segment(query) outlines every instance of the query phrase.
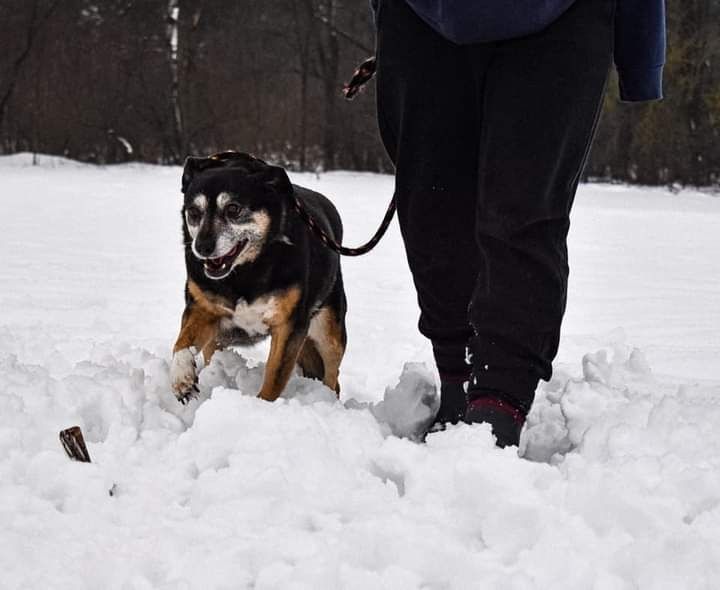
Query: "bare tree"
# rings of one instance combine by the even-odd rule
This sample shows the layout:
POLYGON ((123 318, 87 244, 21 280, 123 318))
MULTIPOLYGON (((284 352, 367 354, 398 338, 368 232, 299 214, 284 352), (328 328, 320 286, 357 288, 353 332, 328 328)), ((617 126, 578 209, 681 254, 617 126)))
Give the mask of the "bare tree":
POLYGON ((25 8, 28 16, 24 26, 24 42, 20 51, 11 63, 7 72, 3 72, 2 80, 5 86, 0 92, 0 129, 2 128, 7 106, 14 92, 23 67, 27 62, 32 52, 33 48, 44 25, 51 17, 59 3, 59 0, 53 0, 49 2, 41 0, 32 0, 30 4, 15 2, 11 9, 25 8))

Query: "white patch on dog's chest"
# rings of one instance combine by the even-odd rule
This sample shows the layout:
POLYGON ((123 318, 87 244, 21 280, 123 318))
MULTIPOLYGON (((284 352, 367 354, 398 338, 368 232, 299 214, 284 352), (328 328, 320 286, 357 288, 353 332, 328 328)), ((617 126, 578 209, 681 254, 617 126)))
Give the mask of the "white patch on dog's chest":
POLYGON ((238 299, 232 318, 232 323, 243 330, 250 336, 263 335, 268 334, 269 330, 269 324, 277 311, 277 303, 275 297, 270 296, 256 299, 250 305, 243 299, 238 299))

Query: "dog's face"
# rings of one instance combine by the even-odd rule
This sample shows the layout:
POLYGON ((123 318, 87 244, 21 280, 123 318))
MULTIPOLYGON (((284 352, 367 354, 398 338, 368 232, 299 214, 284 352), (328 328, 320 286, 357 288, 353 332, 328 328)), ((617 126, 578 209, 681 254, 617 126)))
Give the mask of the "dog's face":
POLYGON ((213 165, 205 159, 188 159, 183 177, 183 187, 185 194, 183 212, 186 234, 193 255, 202 262, 205 275, 214 280, 224 279, 237 267, 251 262, 258 258, 265 246, 277 236, 284 216, 288 193, 292 188, 283 169, 256 160, 257 165, 252 169, 242 166, 233 166, 231 161, 213 165))

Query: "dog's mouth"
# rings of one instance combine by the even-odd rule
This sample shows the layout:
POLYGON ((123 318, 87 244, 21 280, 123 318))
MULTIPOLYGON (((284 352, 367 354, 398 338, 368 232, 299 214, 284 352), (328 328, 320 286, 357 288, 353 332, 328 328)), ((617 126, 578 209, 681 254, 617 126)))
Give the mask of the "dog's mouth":
POLYGON ((232 269, 232 264, 237 256, 238 256, 248 243, 248 239, 241 239, 228 253, 223 256, 215 258, 208 258, 203 260, 204 266, 204 270, 207 276, 214 279, 224 278, 232 269))

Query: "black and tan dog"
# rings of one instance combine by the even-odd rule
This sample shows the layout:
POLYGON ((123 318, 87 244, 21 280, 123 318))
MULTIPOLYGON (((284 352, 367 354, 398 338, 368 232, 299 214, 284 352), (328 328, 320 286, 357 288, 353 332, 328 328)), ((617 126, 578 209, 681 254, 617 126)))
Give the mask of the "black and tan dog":
POLYGON ((171 365, 172 386, 178 400, 184 403, 196 392, 197 371, 194 354, 200 350, 207 364, 215 350, 232 345, 250 345, 270 335, 271 344, 259 397, 272 401, 282 393, 297 363, 305 376, 321 379, 325 385, 339 393, 338 374, 346 343, 345 317, 346 305, 338 254, 328 249, 312 234, 293 208, 293 193, 324 230, 339 242, 342 238, 341 220, 334 206, 322 195, 290 183, 285 171, 246 154, 229 152, 205 158, 190 157, 186 161, 182 182, 184 204, 182 212, 187 278, 185 297, 186 303, 171 365))

